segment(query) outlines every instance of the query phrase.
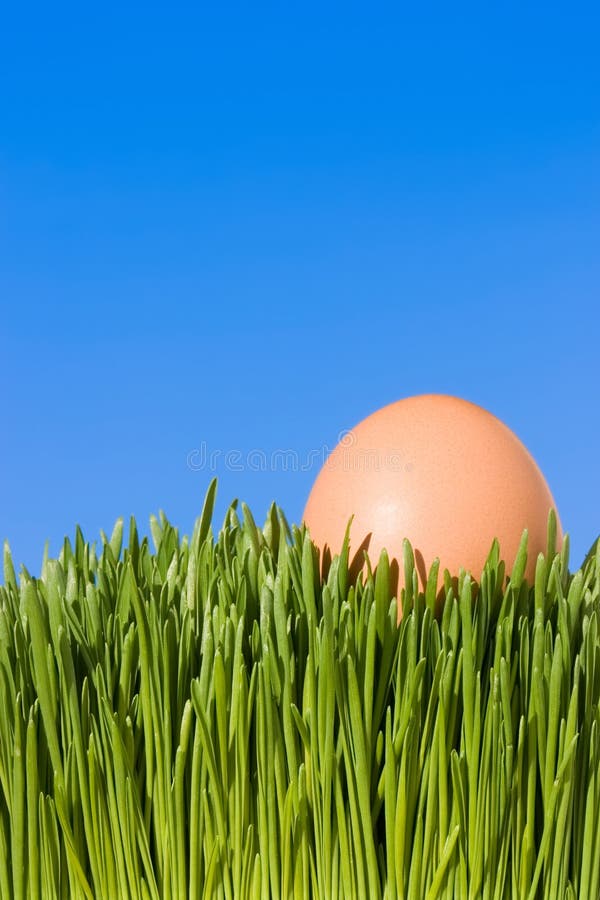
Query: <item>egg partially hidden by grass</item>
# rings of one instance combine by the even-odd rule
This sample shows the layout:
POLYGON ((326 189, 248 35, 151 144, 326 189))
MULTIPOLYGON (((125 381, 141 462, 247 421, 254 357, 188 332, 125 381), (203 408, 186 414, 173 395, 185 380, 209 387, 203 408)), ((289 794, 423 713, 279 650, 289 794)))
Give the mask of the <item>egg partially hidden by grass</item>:
MULTIPOLYGON (((430 567, 437 556, 440 561, 438 582, 442 582, 445 567, 456 577, 462 566, 478 581, 495 537, 499 540, 500 554, 510 573, 524 529, 528 528, 528 559, 525 576, 532 583, 538 553, 546 551, 548 514, 551 508, 556 509, 552 494, 535 460, 514 433, 499 419, 474 403, 448 395, 426 394, 400 400, 377 411, 344 434, 318 474, 302 517, 325 560, 340 551, 350 517, 350 557, 361 570, 366 549, 374 568, 384 547, 398 575, 397 591, 403 586, 402 550, 404 537, 412 543, 421 589, 425 587, 430 567)), ((557 515, 557 549, 562 543, 562 529, 557 515)))

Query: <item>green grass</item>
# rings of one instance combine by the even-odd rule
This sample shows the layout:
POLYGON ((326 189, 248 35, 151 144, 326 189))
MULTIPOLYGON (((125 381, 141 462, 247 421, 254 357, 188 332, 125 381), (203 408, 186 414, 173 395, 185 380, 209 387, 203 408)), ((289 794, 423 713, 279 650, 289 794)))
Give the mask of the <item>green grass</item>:
POLYGON ((0 897, 5 898, 302 898, 596 898, 600 896, 600 543, 575 574, 568 570, 568 542, 554 555, 554 519, 549 519, 548 552, 538 558, 534 586, 523 582, 525 540, 512 572, 507 573, 494 544, 478 585, 463 572, 445 575, 446 597, 441 620, 436 620, 434 582, 419 594, 410 545, 404 544, 407 584, 400 627, 385 553, 365 581, 350 585, 347 546, 321 583, 317 552, 302 529, 291 528, 275 506, 261 530, 246 507, 232 505, 216 538, 212 532, 213 482, 191 538, 181 538, 163 515, 150 521, 154 551, 131 520, 126 548, 121 520, 97 553, 77 529, 74 544, 66 540, 58 560, 45 558, 39 580, 22 570, 18 581, 6 547, 0 601, 0 897))

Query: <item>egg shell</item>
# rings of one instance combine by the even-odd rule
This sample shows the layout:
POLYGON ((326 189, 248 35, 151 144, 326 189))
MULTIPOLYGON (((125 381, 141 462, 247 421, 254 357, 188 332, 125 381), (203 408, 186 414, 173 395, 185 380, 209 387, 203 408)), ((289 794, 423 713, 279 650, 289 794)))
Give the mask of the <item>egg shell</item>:
MULTIPOLYGON (((425 394, 401 399, 374 412, 344 435, 321 468, 304 509, 303 519, 324 557, 340 551, 350 516, 350 555, 360 570, 366 549, 374 568, 384 547, 394 563, 398 593, 404 585, 402 558, 403 538, 411 540, 421 588, 425 587, 430 567, 436 557, 440 559, 438 583, 442 583, 444 567, 455 577, 462 566, 478 580, 495 537, 499 541, 500 555, 511 572, 524 528, 528 528, 528 558, 525 576, 532 583, 538 553, 546 551, 548 513, 557 506, 537 463, 518 437, 499 418, 468 400, 441 394, 425 394)), ((557 548, 563 543, 562 527, 557 512, 557 548)))

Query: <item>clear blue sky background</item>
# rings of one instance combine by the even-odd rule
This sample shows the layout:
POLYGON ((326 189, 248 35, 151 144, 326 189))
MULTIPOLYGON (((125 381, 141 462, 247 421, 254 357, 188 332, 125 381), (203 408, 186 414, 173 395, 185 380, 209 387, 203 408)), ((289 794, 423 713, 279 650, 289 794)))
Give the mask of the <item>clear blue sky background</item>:
MULTIPOLYGON (((78 521, 90 540, 111 529, 117 516, 135 514, 143 526, 160 509, 189 534, 213 471, 189 468, 188 456, 204 444, 208 451, 295 449, 301 456, 334 444, 338 434, 383 404, 414 393, 449 392, 482 404, 511 426, 535 455, 553 490, 578 565, 600 530, 600 253, 600 16, 595 5, 493 4, 451 5, 271 4, 9 4, 0 31, 0 371, 2 382, 0 538, 8 537, 16 559, 37 573, 46 538, 54 555, 78 521)), ((316 471, 230 471, 220 462, 218 517, 234 496, 247 501, 261 522, 273 498, 298 522, 316 471)))

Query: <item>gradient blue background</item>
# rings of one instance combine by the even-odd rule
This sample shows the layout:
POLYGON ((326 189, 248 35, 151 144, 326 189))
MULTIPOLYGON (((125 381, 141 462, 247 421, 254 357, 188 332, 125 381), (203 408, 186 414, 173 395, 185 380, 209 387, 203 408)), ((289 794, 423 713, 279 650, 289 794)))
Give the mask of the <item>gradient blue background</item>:
MULTIPOLYGON (((449 392, 479 403, 503 419, 529 447, 550 482, 578 565, 600 530, 600 337, 600 16, 593 5, 491 4, 425 6, 420 12, 394 5, 269 4, 176 6, 63 4, 7 6, 0 31, 0 372, 2 380, 0 538, 8 537, 16 559, 37 573, 46 538, 54 555, 79 521, 88 540, 111 528, 117 516, 138 515, 142 527, 160 509, 189 534, 213 471, 190 469, 188 455, 204 443, 208 451, 295 449, 301 456, 335 444, 338 434, 387 402, 415 393, 449 392)), ((247 501, 261 522, 273 498, 298 522, 316 471, 229 471, 220 463, 218 518, 234 496, 247 501)))

